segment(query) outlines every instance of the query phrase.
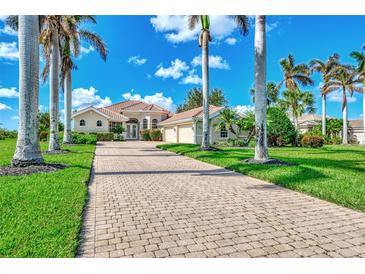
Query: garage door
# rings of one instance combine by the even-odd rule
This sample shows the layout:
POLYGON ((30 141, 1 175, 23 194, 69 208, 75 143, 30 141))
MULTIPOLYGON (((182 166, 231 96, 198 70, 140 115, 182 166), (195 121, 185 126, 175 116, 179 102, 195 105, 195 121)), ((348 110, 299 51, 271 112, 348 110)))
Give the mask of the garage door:
POLYGON ((194 134, 192 124, 188 124, 190 125, 183 125, 179 126, 179 143, 194 143, 194 134))
POLYGON ((174 127, 165 127, 164 130, 165 141, 168 142, 176 143, 177 142, 176 137, 176 130, 175 132, 174 127))

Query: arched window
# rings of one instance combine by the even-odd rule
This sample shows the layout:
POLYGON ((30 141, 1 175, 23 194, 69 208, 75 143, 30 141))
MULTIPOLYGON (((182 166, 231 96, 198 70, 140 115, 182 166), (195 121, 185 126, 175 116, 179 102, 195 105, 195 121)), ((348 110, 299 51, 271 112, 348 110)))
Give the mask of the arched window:
POLYGON ((153 119, 152 122, 152 127, 153 129, 157 128, 158 119, 157 121, 157 119, 153 119))
POLYGON ((97 127, 102 127, 102 122, 103 121, 99 120, 97 122, 97 127))
POLYGON ((148 127, 148 120, 147 119, 143 119, 143 129, 147 129, 148 127))
POLYGON ((85 126, 86 124, 84 119, 80 120, 80 126, 85 126))

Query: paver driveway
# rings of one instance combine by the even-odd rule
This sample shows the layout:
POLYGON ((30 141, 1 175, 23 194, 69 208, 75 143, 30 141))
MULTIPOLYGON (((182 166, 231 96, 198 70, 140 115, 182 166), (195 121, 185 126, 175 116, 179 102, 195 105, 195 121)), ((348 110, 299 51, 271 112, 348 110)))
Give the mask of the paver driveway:
POLYGON ((86 210, 81 244, 78 253, 80 257, 276 257, 365 257, 365 214, 360 213, 252 178, 192 159, 154 148, 157 143, 147 142, 133 142, 111 143, 104 142, 97 145, 92 177, 89 187, 89 200, 86 210))

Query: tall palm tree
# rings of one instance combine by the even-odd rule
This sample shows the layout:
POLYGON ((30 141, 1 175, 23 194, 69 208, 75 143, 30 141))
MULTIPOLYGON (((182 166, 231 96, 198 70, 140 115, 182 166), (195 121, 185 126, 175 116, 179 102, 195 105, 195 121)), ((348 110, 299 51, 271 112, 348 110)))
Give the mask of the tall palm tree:
POLYGON ((327 94, 333 91, 342 91, 342 105, 343 121, 342 140, 342 144, 348 144, 348 137, 347 116, 347 96, 346 91, 352 96, 354 92, 362 92, 362 88, 359 85, 361 82, 360 78, 357 72, 353 67, 345 65, 339 65, 331 74, 331 78, 328 82, 323 88, 323 93, 327 94))
MULTIPOLYGON (((201 25, 201 32, 199 38, 199 45, 202 49, 202 81, 203 103, 203 134, 201 148, 203 150, 209 149, 209 42, 211 41, 210 30, 210 20, 208 15, 189 15, 188 18, 188 23, 189 29, 193 30, 200 21, 201 25)), ((232 16, 232 17, 243 34, 247 34, 249 26, 247 16, 241 15, 232 16)))
POLYGON ((267 100, 266 77, 266 16, 261 15, 257 15, 255 21, 255 34, 254 49, 255 53, 254 70, 255 96, 255 125, 256 139, 255 154, 254 159, 258 161, 267 161, 269 157, 268 151, 267 132, 267 100))
MULTIPOLYGON (((355 51, 350 54, 350 56, 353 58, 358 62, 357 70, 359 74, 363 81, 363 118, 364 136, 364 145, 365 143, 365 101, 365 56, 364 52, 355 51)), ((363 50, 365 50, 365 44, 363 47, 363 50)))
POLYGON ((318 59, 314 59, 310 61, 310 67, 312 71, 319 72, 321 75, 323 81, 323 85, 320 88, 321 95, 322 99, 322 133, 325 137, 326 133, 326 95, 323 91, 323 87, 327 84, 330 79, 332 71, 339 65, 339 55, 335 53, 335 54, 331 55, 326 62, 322 61, 318 59))
MULTIPOLYGON (((59 131, 58 127, 59 121, 59 85, 60 63, 60 38, 63 32, 62 27, 62 16, 56 15, 49 15, 45 17, 44 24, 40 36, 40 41, 43 46, 43 54, 49 65, 48 71, 49 71, 50 102, 50 133, 49 144, 48 151, 55 151, 60 150, 59 135, 59 131)), ((44 81, 46 80, 43 72, 42 77, 44 81)))
POLYGON ((106 61, 107 53, 107 49, 105 44, 101 38, 97 34, 81 28, 79 26, 85 23, 91 23, 96 24, 96 20, 94 16, 64 16, 63 19, 62 24, 64 31, 64 36, 61 41, 61 86, 63 87, 64 97, 64 111, 65 109, 64 122, 65 127, 64 132, 63 143, 67 144, 72 142, 71 135, 71 123, 72 101, 72 76, 71 71, 78 68, 74 63, 71 55, 78 57, 80 50, 80 40, 83 40, 89 43, 95 47, 104 61, 106 61))
POLYGON ((12 166, 23 166, 35 164, 41 164, 43 161, 42 155, 40 150, 38 130, 38 107, 39 85, 39 16, 20 16, 16 19, 16 23, 19 32, 18 36, 19 42, 19 124, 17 144, 15 153, 12 160, 12 166))
POLYGON ((313 93, 306 91, 302 92, 302 91, 298 89, 291 92, 284 90, 282 98, 278 102, 279 107, 285 111, 289 111, 292 115, 293 124, 297 130, 298 128, 298 118, 305 113, 315 113, 315 101, 313 93))

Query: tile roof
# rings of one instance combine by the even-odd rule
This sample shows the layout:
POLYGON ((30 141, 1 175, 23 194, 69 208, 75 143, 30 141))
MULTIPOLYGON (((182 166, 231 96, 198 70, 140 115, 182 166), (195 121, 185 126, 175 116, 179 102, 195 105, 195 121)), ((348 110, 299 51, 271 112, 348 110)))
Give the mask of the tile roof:
MULTIPOLYGON (((165 120, 159 123, 161 125, 169 124, 183 120, 197 118, 202 118, 203 116, 203 112, 202 107, 198 107, 187 111, 175 114, 172 117, 165 120)), ((216 112, 221 110, 225 107, 219 107, 211 105, 209 107, 209 114, 211 115, 216 112)))
POLYGON ((321 119, 322 119, 320 115, 312 114, 304 114, 298 118, 298 123, 301 123, 309 121, 321 121, 321 119))
POLYGON ((125 111, 143 111, 141 112, 155 111, 162 112, 168 114, 172 114, 170 111, 163 108, 157 105, 153 104, 151 104, 136 100, 129 100, 118 103, 105 107, 105 108, 118 113, 125 111))
POLYGON ((102 108, 97 108, 97 110, 109 116, 111 121, 118 122, 127 121, 128 119, 128 118, 121 114, 117 112, 110 110, 106 108, 100 107, 102 108))
POLYGON ((350 127, 355 128, 363 128, 363 118, 359 118, 361 119, 351 120, 349 120, 349 123, 350 127))

